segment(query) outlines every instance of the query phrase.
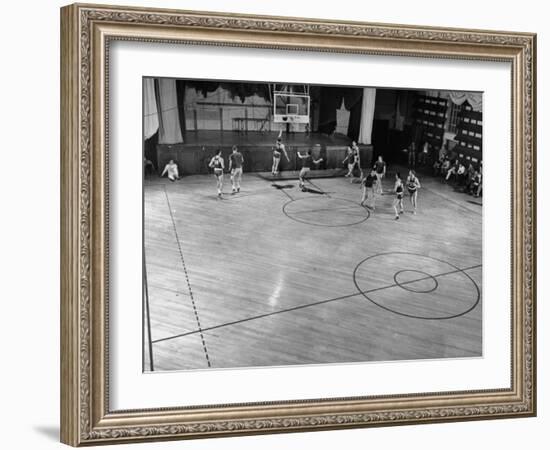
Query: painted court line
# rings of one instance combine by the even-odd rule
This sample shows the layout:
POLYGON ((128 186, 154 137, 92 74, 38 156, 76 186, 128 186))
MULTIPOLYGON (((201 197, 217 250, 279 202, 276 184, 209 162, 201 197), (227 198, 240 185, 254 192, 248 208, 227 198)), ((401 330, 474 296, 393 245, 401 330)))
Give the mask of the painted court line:
POLYGON ((201 326, 197 308, 191 287, 187 270, 183 256, 180 241, 178 235, 174 217, 172 211, 167 191, 165 190, 165 194, 168 207, 171 218, 175 236, 179 251, 180 257, 184 272, 188 287, 194 313, 201 339, 208 367, 211 367, 211 363, 209 357, 204 337, 201 326))
MULTIPOLYGON (((210 331, 221 328, 239 324, 284 313, 286 313, 321 305, 363 295, 362 291, 350 294, 325 300, 314 302, 293 307, 269 313, 267 313, 243 319, 205 328, 159 339, 153 341, 153 343, 157 343, 183 337, 199 333, 210 331)), ((443 273, 420 278, 401 283, 399 285, 405 285, 425 280, 434 277, 441 277, 478 268, 482 266, 481 264, 443 273)), ((378 288, 374 288, 363 292, 366 293, 371 293, 399 286, 394 283, 394 284, 383 286, 378 288)))
POLYGON ((145 251, 143 257, 143 267, 145 298, 146 318, 148 338, 149 363, 150 372, 154 371, 154 366, 152 340, 151 329, 150 310, 148 289, 147 274, 145 259, 145 251))

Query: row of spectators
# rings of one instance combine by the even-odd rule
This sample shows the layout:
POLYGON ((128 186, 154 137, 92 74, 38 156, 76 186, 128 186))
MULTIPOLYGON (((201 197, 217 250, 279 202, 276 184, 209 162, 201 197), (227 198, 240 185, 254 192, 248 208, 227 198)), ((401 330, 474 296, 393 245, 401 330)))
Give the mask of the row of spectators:
POLYGON ((442 148, 435 148, 426 141, 418 150, 416 145, 413 141, 406 150, 408 163, 409 168, 416 168, 423 166, 428 168, 432 165, 434 175, 442 178, 444 183, 453 183, 458 188, 471 195, 478 197, 482 195, 482 162, 476 165, 470 161, 465 163, 459 159, 457 153, 449 150, 448 141, 442 148))
POLYGON ((447 155, 442 158, 437 160, 433 165, 434 175, 439 176, 443 178, 443 182, 447 183, 454 182, 455 185, 464 192, 479 198, 482 193, 482 161, 477 168, 470 161, 467 168, 464 163, 458 159, 451 160, 447 155))

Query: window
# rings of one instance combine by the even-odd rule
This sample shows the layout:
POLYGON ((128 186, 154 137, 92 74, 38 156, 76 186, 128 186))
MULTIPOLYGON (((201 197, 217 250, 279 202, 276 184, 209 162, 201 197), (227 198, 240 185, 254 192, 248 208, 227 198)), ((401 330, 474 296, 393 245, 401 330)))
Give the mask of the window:
POLYGON ((460 113, 463 109, 463 105, 458 105, 454 103, 451 100, 450 105, 449 116, 448 129, 447 131, 454 133, 458 132, 457 131, 457 126, 459 122, 460 113))

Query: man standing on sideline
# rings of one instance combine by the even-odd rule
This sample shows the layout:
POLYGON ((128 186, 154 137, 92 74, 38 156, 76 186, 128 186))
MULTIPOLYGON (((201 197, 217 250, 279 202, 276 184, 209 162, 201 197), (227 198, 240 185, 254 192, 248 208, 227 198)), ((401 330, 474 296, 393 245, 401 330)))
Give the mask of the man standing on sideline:
POLYGON ((235 144, 232 148, 232 153, 229 159, 229 170, 231 174, 232 190, 232 194, 235 194, 236 192, 240 192, 240 187, 242 176, 244 159, 242 154, 238 150, 237 146, 235 144))
POLYGON ((415 168, 416 164, 416 144, 413 140, 407 149, 408 153, 408 164, 409 168, 415 168))
POLYGON ((375 163, 374 168, 376 173, 377 183, 377 193, 382 194, 383 194, 382 179, 384 178, 386 171, 386 164, 383 160, 382 156, 378 156, 378 158, 376 162, 375 163))

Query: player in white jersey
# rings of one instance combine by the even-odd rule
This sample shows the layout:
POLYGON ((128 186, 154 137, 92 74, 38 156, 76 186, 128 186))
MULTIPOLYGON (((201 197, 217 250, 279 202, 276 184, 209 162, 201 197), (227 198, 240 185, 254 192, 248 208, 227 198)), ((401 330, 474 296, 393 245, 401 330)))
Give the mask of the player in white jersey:
POLYGON ((160 176, 163 177, 166 173, 168 178, 168 179, 173 182, 179 179, 179 172, 177 164, 172 160, 170 160, 165 166, 163 171, 160 176))
POLYGON ((242 154, 238 150, 237 146, 235 144, 232 148, 232 153, 229 158, 229 170, 231 174, 232 189, 232 193, 240 192, 240 186, 242 178, 243 168, 244 159, 242 154))
MULTIPOLYGON (((353 172, 356 166, 360 168, 359 149, 355 141, 353 141, 351 147, 350 145, 347 149, 346 157, 342 163, 347 163, 348 167, 348 171, 345 177, 353 178, 353 172)), ((350 181, 353 182, 353 180, 350 181)))

